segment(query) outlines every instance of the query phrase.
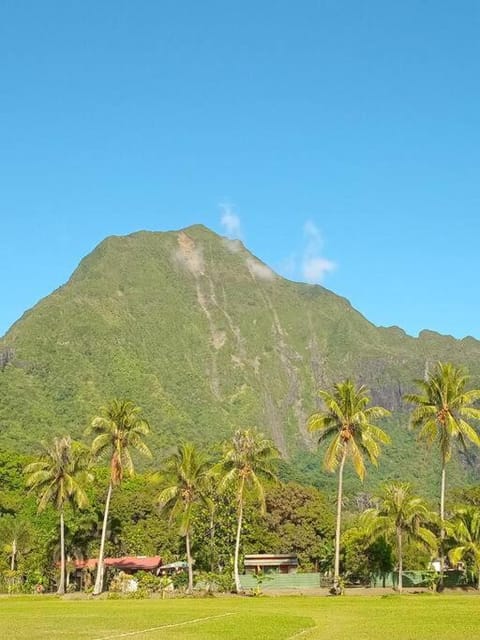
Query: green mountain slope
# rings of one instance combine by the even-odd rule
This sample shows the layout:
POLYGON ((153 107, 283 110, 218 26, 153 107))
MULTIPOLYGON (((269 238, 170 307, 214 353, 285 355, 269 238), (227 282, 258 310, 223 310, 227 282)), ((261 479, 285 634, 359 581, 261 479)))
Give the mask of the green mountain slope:
POLYGON ((236 241, 229 241, 198 225, 181 231, 163 233, 141 232, 124 237, 109 237, 81 262, 69 281, 18 319, 0 342, 0 445, 28 451, 43 437, 66 430, 80 437, 90 417, 112 396, 129 396, 142 406, 154 429, 153 447, 161 456, 167 447, 185 437, 207 444, 227 437, 235 427, 257 425, 271 436, 301 477, 318 474, 318 463, 309 452, 313 444, 305 430, 305 420, 316 405, 315 391, 349 375, 370 386, 374 400, 397 412, 387 427, 395 441, 382 460, 381 476, 418 478, 421 483, 436 477, 428 456, 406 429, 406 414, 400 398, 437 359, 468 365, 476 384, 480 384, 480 343, 472 338, 459 340, 424 331, 416 340, 397 328, 379 328, 370 323, 345 300, 322 287, 291 282, 276 275, 236 241))

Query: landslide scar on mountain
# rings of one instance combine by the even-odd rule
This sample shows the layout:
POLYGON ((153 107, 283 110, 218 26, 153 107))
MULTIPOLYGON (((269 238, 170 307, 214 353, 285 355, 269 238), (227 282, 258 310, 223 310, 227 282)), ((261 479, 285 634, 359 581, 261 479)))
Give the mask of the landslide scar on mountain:
POLYGON ((206 317, 210 334, 210 342, 214 348, 212 352, 210 365, 206 370, 210 382, 210 386, 212 393, 216 399, 221 399, 220 384, 220 380, 218 372, 217 353, 225 342, 226 337, 217 331, 207 303, 208 293, 206 296, 202 289, 201 278, 205 276, 205 269, 202 248, 196 246, 195 241, 184 232, 182 231, 177 234, 178 249, 175 255, 176 259, 194 276, 197 299, 200 308, 206 317))
POLYGON ((275 443, 283 453, 285 447, 283 431, 281 425, 286 420, 289 409, 291 408, 296 419, 299 433, 306 443, 309 439, 306 429, 306 420, 307 416, 303 405, 301 381, 299 377, 297 364, 302 362, 303 358, 286 340, 288 333, 283 327, 276 309, 269 295, 259 287, 266 307, 270 311, 272 318, 272 328, 276 351, 287 383, 287 391, 278 410, 281 415, 281 419, 274 415, 274 407, 270 404, 264 404, 267 420, 270 426, 275 443))
POLYGON ((176 258, 187 267, 190 272, 196 276, 204 274, 204 264, 203 253, 201 248, 196 247, 194 240, 182 231, 177 236, 177 240, 179 248, 176 254, 176 258))

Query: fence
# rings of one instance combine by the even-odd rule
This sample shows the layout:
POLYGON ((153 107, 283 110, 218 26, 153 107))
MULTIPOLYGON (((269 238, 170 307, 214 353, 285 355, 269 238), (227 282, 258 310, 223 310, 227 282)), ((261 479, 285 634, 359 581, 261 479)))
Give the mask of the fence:
MULTIPOLYGON (((301 573, 279 574, 274 573, 264 576, 260 587, 262 591, 288 589, 305 590, 323 587, 322 581, 324 577, 318 573, 301 573)), ((245 574, 240 577, 242 588, 245 590, 256 589, 258 582, 253 574, 245 574)))
MULTIPOLYGON (((247 591, 259 587, 262 591, 275 590, 306 590, 332 587, 332 579, 318 573, 299 573, 281 574, 273 573, 262 577, 261 585, 252 573, 240 576, 242 588, 247 591)), ((404 571, 402 575, 404 588, 420 588, 431 587, 435 580, 436 574, 431 571, 404 571)), ((463 587, 469 584, 465 572, 449 570, 444 573, 444 586, 448 588, 455 587, 463 587)), ((372 577, 369 587, 395 588, 398 583, 398 573, 393 572, 382 575, 372 577)), ((347 587, 356 585, 347 581, 347 587)))
MULTIPOLYGON (((402 576, 403 586, 407 588, 424 587, 431 587, 439 575, 432 571, 403 571, 402 576)), ((458 570, 447 570, 444 574, 444 586, 448 588, 467 586, 470 583, 465 573, 458 570)), ((380 587, 395 588, 398 583, 398 573, 394 572, 383 575, 371 577, 371 587, 380 587)))

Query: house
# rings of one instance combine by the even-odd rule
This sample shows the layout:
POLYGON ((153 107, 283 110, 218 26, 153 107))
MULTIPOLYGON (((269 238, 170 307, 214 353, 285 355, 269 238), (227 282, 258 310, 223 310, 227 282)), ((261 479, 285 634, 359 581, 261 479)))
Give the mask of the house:
POLYGON ((184 561, 177 561, 167 564, 161 565, 157 573, 160 575, 171 575, 179 573, 188 569, 188 563, 184 561))
MULTIPOLYGON (((129 575, 132 575, 139 571, 148 571, 158 576, 163 559, 159 556, 148 557, 150 556, 126 556, 118 558, 105 558, 104 561, 105 568, 124 572, 129 575)), ((97 564, 97 559, 88 559, 86 560, 77 560, 73 561, 73 572, 75 581, 78 589, 83 589, 92 585, 93 581, 92 576, 96 570, 97 564)))
POLYGON ((298 557, 294 554, 246 554, 244 560, 245 573, 249 574, 270 573, 278 573, 285 574, 296 573, 298 566, 298 557))
MULTIPOLYGON (((160 556, 155 556, 151 557, 147 556, 124 556, 126 557, 114 558, 105 558, 104 563, 105 567, 121 570, 129 574, 139 571, 149 571, 156 574, 162 564, 162 560, 160 556)), ((91 571, 95 571, 97 564, 97 559, 90 559, 86 560, 75 560, 74 562, 75 568, 80 570, 87 569, 91 571)))

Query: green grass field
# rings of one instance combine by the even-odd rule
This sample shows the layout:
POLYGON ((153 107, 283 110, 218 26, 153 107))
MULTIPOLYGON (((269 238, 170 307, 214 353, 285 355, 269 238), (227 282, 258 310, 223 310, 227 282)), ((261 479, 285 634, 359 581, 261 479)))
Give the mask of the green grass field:
POLYGON ((465 595, 407 595, 386 597, 368 596, 348 596, 337 598, 293 596, 251 598, 221 597, 208 599, 136 600, 63 600, 52 597, 4 598, 0 601, 0 637, 12 640, 29 640, 33 638, 103 640, 130 638, 137 640, 199 640, 232 639, 286 640, 296 638, 304 640, 397 640, 472 640, 480 637, 480 597, 465 595))

